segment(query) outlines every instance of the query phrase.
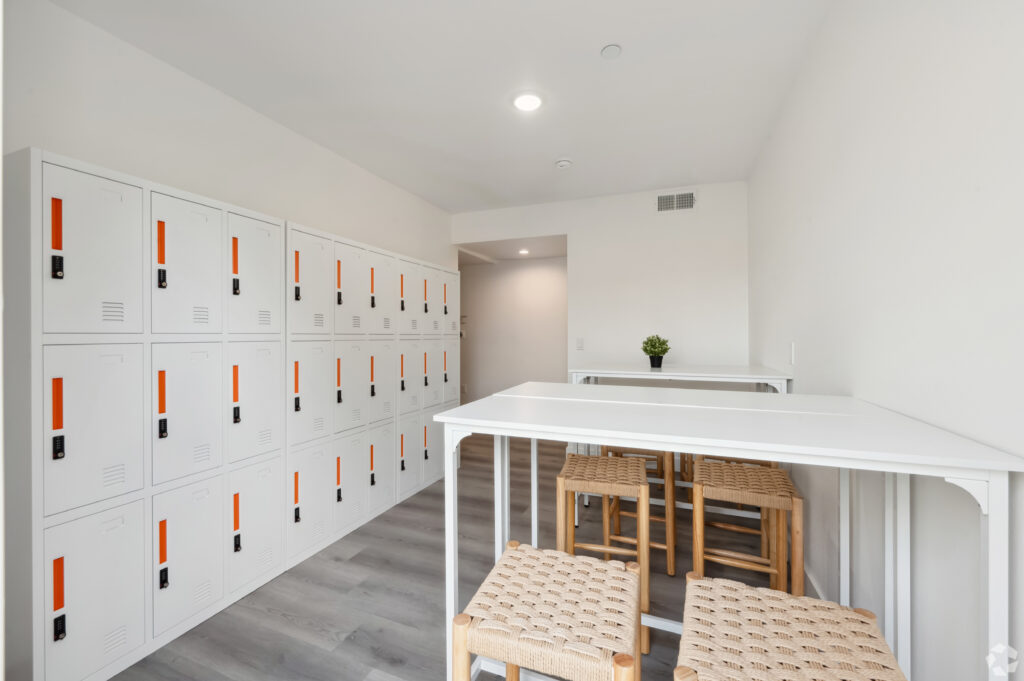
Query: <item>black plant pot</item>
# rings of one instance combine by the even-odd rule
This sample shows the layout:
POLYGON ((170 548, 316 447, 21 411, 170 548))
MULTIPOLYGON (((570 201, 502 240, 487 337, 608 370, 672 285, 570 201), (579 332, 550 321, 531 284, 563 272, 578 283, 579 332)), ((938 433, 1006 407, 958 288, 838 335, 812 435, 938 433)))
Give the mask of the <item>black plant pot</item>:
POLYGON ((661 368, 662 366, 663 356, 659 356, 649 355, 650 364, 651 368, 661 368))

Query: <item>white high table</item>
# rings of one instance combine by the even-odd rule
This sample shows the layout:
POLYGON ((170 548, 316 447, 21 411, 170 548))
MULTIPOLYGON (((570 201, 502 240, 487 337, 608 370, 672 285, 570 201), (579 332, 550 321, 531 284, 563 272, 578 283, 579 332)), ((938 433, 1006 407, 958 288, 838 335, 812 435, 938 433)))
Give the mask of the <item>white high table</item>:
POLYGON ((684 382, 704 382, 745 384, 757 386, 764 385, 772 388, 779 393, 788 393, 791 376, 787 373, 757 365, 671 365, 656 369, 638 363, 634 364, 619 364, 569 370, 570 382, 575 384, 587 382, 591 379, 607 378, 633 380, 666 380, 684 382))
MULTIPOLYGON (((909 680, 910 676, 910 571, 909 474, 937 476, 968 491, 979 504, 987 527, 988 642, 991 647, 1009 644, 1009 472, 1024 472, 1024 459, 992 448, 900 414, 848 397, 573 384, 528 383, 434 416, 445 428, 446 593, 447 673, 451 680, 451 621, 458 611, 458 443, 472 433, 494 435, 495 507, 495 559, 499 558, 510 536, 510 437, 532 440, 533 543, 537 543, 536 499, 537 495, 536 462, 538 439, 674 451, 886 473, 887 520, 886 591, 885 631, 909 680)), ((849 603, 849 489, 839 489, 841 601, 849 603)), ((677 632, 680 624, 644 615, 644 624, 677 632)), ((990 681, 1001 677, 990 671, 990 681)))

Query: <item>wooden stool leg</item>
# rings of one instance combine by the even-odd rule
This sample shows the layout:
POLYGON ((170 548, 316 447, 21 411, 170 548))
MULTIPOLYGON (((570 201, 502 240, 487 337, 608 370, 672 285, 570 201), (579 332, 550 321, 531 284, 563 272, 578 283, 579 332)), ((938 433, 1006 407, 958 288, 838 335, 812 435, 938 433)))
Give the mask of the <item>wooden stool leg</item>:
POLYGON ((705 538, 703 484, 694 484, 692 490, 693 494, 692 501, 693 571, 698 576, 704 576, 704 548, 705 538))
POLYGON ((676 529, 675 506, 675 482, 674 461, 675 456, 673 452, 666 452, 664 456, 664 466, 665 472, 664 477, 666 481, 664 498, 665 502, 666 535, 667 573, 670 577, 675 575, 676 529))
POLYGON ((472 619, 464 613, 459 613, 453 620, 453 681, 471 681, 471 660, 467 645, 468 631, 472 619))
POLYGON ((778 520, 778 513, 773 509, 762 509, 762 516, 766 517, 767 533, 767 540, 769 565, 777 572, 770 575, 770 579, 769 588, 779 590, 778 581, 778 532, 777 528, 778 520))
POLYGON ((556 546, 557 550, 566 552, 566 529, 567 515, 570 511, 566 506, 565 480, 559 475, 556 479, 556 546))
MULTIPOLYGON (((571 555, 575 555, 575 532, 576 526, 572 515, 572 511, 567 515, 566 532, 566 548, 563 550, 571 555)), ((572 501, 575 495, 574 492, 566 492, 565 495, 567 503, 571 509, 573 506, 572 501)))
POLYGON ((796 596, 804 596, 804 569, 803 530, 803 508, 802 499, 798 497, 793 499, 791 540, 792 544, 792 594, 796 596))
POLYGON ((769 559, 769 547, 770 543, 769 530, 769 513, 763 507, 760 511, 761 535, 761 557, 765 559, 769 559))
POLYGON ((673 681, 698 681, 698 673, 689 667, 676 667, 674 671, 673 681))
POLYGON ((777 534, 776 538, 778 559, 777 563, 778 575, 778 582, 777 589, 781 591, 788 592, 788 545, 787 518, 786 511, 782 510, 775 511, 777 515, 777 534))
MULTIPOLYGON (((610 545, 610 499, 608 495, 602 495, 602 522, 603 538, 602 543, 606 546, 610 545)), ((604 555, 604 560, 611 560, 611 554, 606 552, 604 555)))
POLYGON ((613 533, 618 536, 621 536, 622 532, 621 527, 621 497, 616 496, 614 498, 612 510, 613 528, 613 533))
POLYGON ((505 675, 506 681, 520 681, 520 667, 512 664, 506 663, 505 668, 505 675))
MULTIPOLYGON (((638 561, 640 565, 641 601, 641 613, 650 613, 650 513, 649 486, 644 485, 640 490, 637 501, 637 537, 638 561)), ((648 626, 641 626, 641 651, 645 654, 650 653, 650 634, 648 626)))
POLYGON ((613 667, 614 671, 613 676, 614 681, 639 681, 640 677, 636 673, 636 666, 634 657, 620 652, 613 657, 613 667))

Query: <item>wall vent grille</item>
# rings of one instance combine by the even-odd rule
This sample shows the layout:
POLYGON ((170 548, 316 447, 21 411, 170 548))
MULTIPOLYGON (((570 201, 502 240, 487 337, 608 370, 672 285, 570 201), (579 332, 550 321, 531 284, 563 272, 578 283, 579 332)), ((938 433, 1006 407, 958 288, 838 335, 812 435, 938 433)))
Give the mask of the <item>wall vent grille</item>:
POLYGON ((686 193, 663 195, 657 196, 657 209, 659 212, 691 209, 695 208, 695 196, 694 192, 686 192, 686 193))

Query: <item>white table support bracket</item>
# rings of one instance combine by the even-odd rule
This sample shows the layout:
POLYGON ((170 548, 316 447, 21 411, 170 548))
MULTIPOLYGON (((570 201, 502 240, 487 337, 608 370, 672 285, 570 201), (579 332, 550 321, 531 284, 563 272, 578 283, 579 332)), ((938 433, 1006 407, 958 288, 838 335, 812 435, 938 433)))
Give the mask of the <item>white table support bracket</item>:
POLYGON ((989 483, 985 480, 945 477, 946 482, 950 483, 963 489, 971 495, 979 505, 982 514, 987 516, 989 513, 989 483))

